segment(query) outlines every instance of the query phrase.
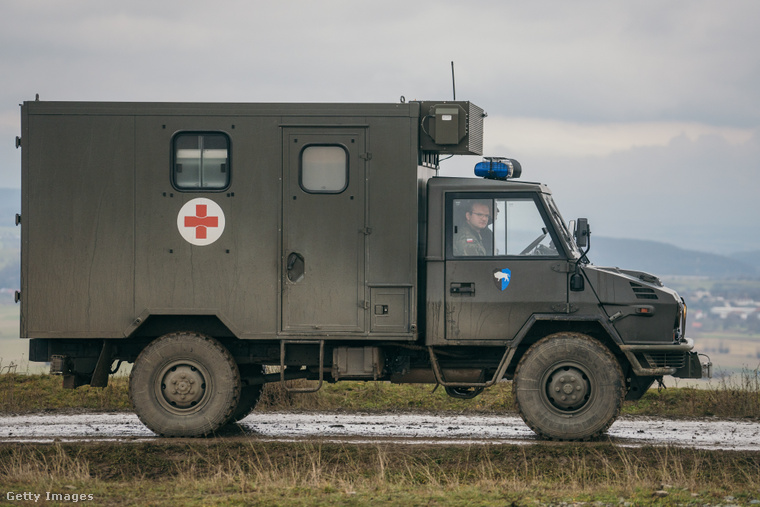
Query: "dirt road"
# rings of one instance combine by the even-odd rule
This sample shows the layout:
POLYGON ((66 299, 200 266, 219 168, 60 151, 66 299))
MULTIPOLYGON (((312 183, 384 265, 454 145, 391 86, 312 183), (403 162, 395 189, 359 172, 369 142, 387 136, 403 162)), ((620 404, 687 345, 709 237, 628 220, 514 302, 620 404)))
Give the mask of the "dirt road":
MULTIPOLYGON (((529 445, 540 442, 529 428, 516 416, 500 416, 393 414, 280 413, 254 413, 217 438, 246 438, 264 440, 320 440, 334 442, 373 443, 386 442, 413 444, 469 445, 474 444, 508 444, 529 445)), ((672 420, 648 418, 621 418, 609 429, 608 440, 622 446, 675 446, 711 449, 760 451, 760 422, 708 420, 672 420)), ((42 442, 91 440, 104 441, 154 441, 159 439, 140 422, 134 414, 122 413, 105 414, 93 413, 69 415, 32 415, 0 417, 0 442, 42 442)))

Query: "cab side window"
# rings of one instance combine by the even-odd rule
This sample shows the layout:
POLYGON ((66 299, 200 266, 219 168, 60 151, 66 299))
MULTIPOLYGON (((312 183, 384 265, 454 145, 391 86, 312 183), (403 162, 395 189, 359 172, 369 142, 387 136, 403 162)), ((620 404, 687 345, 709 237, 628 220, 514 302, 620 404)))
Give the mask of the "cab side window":
POLYGON ((453 204, 453 215, 454 219, 453 232, 453 248, 454 256, 476 256, 481 257, 493 255, 493 201, 486 199, 482 200, 470 199, 456 199, 453 204))
POLYGON ((509 198, 474 199, 454 199, 452 205, 452 249, 454 257, 546 256, 557 256, 558 252, 548 227, 533 198, 529 197, 511 197, 509 198))
POLYGON ((549 229, 538 209, 534 200, 530 198, 515 198, 513 199, 496 199, 497 216, 494 226, 497 245, 496 250, 496 255, 521 256, 556 256, 558 252, 549 233, 549 229))

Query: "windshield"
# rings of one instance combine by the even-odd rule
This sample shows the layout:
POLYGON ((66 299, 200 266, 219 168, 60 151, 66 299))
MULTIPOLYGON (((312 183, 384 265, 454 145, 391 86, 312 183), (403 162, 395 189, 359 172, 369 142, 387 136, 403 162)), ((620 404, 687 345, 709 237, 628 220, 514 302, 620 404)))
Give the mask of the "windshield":
POLYGON ((558 210, 556 205, 550 195, 543 194, 542 196, 545 201, 546 205, 558 227, 558 232, 563 238, 566 244, 569 246, 570 256, 576 258, 580 258, 582 254, 579 250, 573 237, 572 231, 570 231, 558 210))

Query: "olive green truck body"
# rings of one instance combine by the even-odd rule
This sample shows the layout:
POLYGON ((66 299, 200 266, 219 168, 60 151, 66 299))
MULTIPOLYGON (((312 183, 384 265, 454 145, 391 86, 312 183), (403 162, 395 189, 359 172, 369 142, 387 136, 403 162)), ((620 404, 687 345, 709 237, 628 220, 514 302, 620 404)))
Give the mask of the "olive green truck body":
MULTIPOLYGON (((482 155, 484 112, 472 103, 439 101, 386 104, 245 104, 29 102, 21 107, 22 188, 21 320, 21 337, 30 339, 30 360, 51 362, 51 370, 64 376, 64 386, 105 385, 115 361, 135 362, 129 391, 139 417, 155 432, 168 435, 202 435, 249 414, 264 383, 302 378, 315 381, 293 389, 308 389, 342 379, 439 383, 453 396, 467 398, 504 379, 514 380, 518 408, 528 424, 546 438, 581 439, 600 435, 614 420, 623 397, 636 398, 664 374, 696 379, 709 374, 685 336, 685 302, 650 274, 590 265, 579 245, 587 245, 589 229, 582 218, 574 231, 563 221, 546 186, 507 178, 437 178, 439 159, 452 155, 482 155), (471 239, 469 222, 477 215, 488 224, 471 239)), ((495 158, 493 168, 520 168, 516 161, 495 158)))

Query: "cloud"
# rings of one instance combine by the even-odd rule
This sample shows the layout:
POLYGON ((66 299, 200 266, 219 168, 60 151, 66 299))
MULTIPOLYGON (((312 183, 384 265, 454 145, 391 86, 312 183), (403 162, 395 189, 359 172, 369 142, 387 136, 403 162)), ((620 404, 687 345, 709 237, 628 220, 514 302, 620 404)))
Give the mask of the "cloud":
POLYGON ((747 140, 739 144, 734 144, 721 135, 707 134, 692 138, 685 134, 674 138, 666 145, 637 146, 603 156, 569 157, 538 157, 526 163, 528 178, 535 177, 550 184, 568 217, 587 216, 592 220, 596 234, 606 236, 658 240, 697 250, 724 254, 744 250, 760 249, 760 238, 752 232, 757 230, 757 189, 760 185, 760 129, 747 140))
POLYGON ((534 156, 578 157, 603 156, 637 147, 658 146, 667 146, 676 138, 683 137, 696 142, 701 136, 716 136, 735 146, 748 142, 756 133, 755 129, 745 128, 727 127, 691 122, 667 122, 599 123, 582 123, 536 118, 524 118, 497 116, 487 118, 487 131, 485 143, 497 152, 508 153, 529 157, 534 156))
POLYGON ((18 131, 20 128, 20 113, 18 107, 13 110, 0 111, 0 129, 4 131, 10 131, 14 130, 18 131))

